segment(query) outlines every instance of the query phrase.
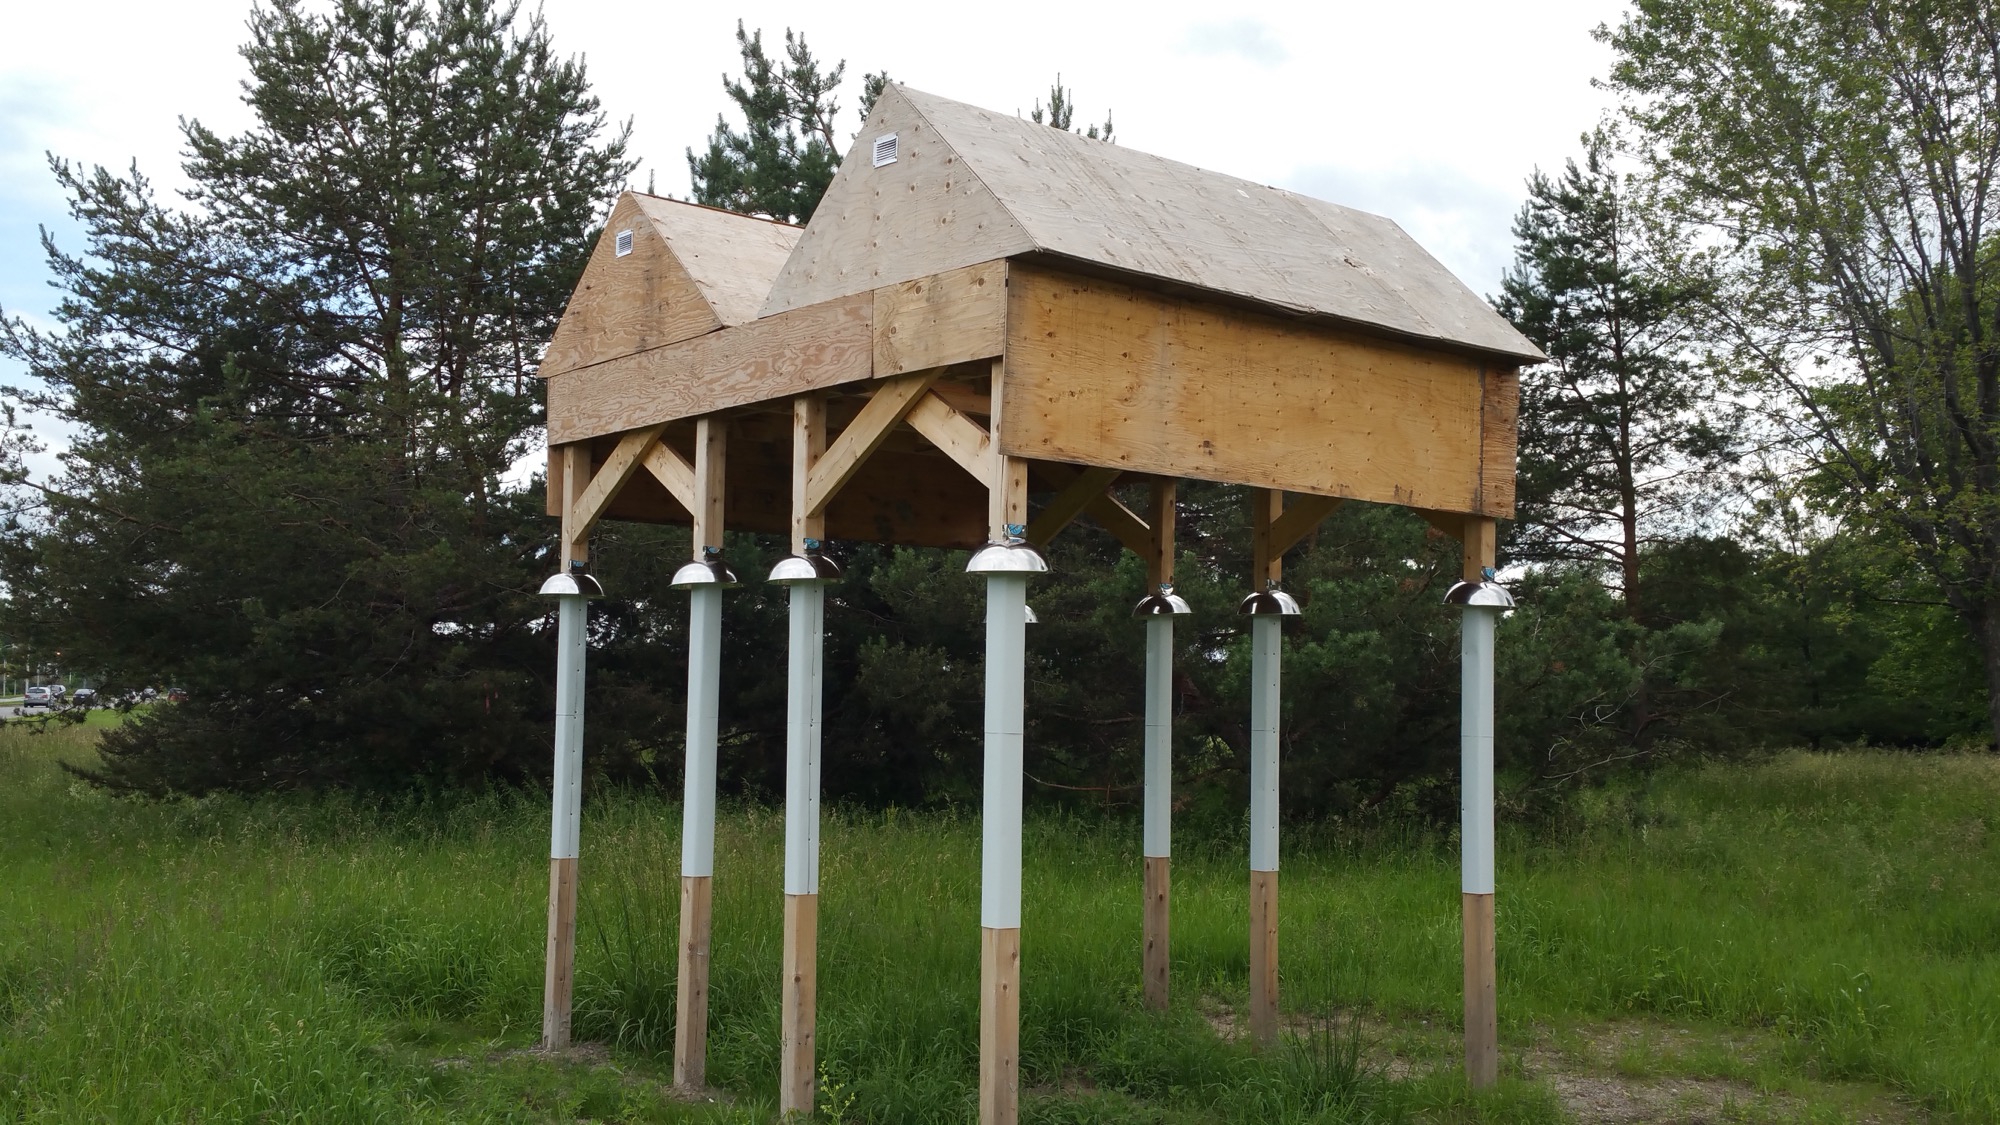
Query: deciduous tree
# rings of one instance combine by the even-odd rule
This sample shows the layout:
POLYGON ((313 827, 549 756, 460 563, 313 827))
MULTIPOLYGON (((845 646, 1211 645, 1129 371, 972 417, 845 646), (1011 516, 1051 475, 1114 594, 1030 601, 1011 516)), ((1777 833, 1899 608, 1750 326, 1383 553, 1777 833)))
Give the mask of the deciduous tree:
POLYGON ((1986 0, 1831 0, 1803 5, 1771 0, 1640 0, 1619 28, 1600 32, 1618 52, 1611 79, 1648 143, 1653 167, 1682 218, 1705 225, 1730 256, 1714 320, 1781 409, 1774 414, 1808 464, 1827 474, 1840 514, 1898 531, 1905 547, 1983 648, 1991 725, 2000 741, 2000 240, 2000 16, 1986 0))

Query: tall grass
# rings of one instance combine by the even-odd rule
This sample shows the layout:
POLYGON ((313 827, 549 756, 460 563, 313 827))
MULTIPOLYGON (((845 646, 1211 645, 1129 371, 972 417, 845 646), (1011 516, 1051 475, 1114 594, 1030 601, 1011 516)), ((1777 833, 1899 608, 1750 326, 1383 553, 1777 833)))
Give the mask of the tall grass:
MULTIPOLYGON (((725 809, 718 830, 709 1076, 733 1101, 691 1106, 662 1092, 673 1041, 679 810, 645 794, 592 793, 586 805, 577 974, 577 1035, 611 1045, 618 1068, 564 1068, 514 1053, 538 1038, 546 880, 547 808, 536 798, 498 793, 381 807, 338 797, 145 803, 114 799, 67 778, 53 761, 89 753, 82 732, 36 736, 0 729, 0 1060, 0 1120, 769 1120, 776 1098, 782 815, 756 806, 725 809)), ((1502 832, 1500 936, 1503 1043, 1518 1046, 1543 1025, 1637 1015, 1769 1029, 1799 1073, 1885 1082, 1950 1119, 2000 1120, 1999 760, 1854 753, 1685 770, 1590 795, 1561 830, 1502 832)), ((1355 1013, 1455 1024, 1459 1001, 1458 893, 1453 841, 1418 831, 1292 831, 1283 876, 1285 1004, 1302 1030, 1280 1050, 1261 1054, 1218 1030, 1244 1002, 1246 878, 1238 840, 1182 840, 1175 859, 1174 1010, 1149 1014, 1138 1003, 1139 840, 1132 826, 1051 814, 1029 818, 1023 961, 1023 1115, 1038 1122, 1558 1121, 1552 1095, 1520 1077, 1475 1100, 1451 1070, 1394 1081, 1371 1064, 1355 1013)), ((977 1084, 977 821, 944 813, 835 811, 825 823, 820 974, 821 1101, 831 1119, 888 1122, 965 1122, 977 1084)))

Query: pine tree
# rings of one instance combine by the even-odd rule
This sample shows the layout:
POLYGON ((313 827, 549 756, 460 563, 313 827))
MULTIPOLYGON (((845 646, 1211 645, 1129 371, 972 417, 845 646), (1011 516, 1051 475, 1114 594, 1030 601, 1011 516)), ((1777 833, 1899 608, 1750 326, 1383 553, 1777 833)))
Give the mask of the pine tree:
POLYGON ((1516 219, 1517 257, 1495 306, 1550 356, 1550 362, 1525 369, 1521 389, 1517 557, 1536 562, 1566 562, 1606 568, 1614 575, 1629 617, 1645 618, 1642 560, 1647 550, 1689 530, 1713 495, 1706 487, 1731 454, 1730 411, 1710 373, 1697 362, 1694 313, 1701 291, 1663 263, 1682 254, 1671 232, 1649 229, 1630 193, 1611 166, 1611 140, 1600 131, 1589 137, 1582 164, 1572 159, 1557 178, 1538 171, 1529 179, 1529 200, 1516 219))
POLYGON ((541 414, 534 364, 581 266, 601 207, 629 170, 622 133, 609 136, 580 64, 557 57, 542 22, 486 0, 344 0, 325 13, 298 0, 276 0, 253 12, 245 57, 254 125, 237 137, 186 123, 188 193, 180 206, 160 200, 145 176, 53 165, 88 239, 87 255, 46 246, 62 300, 57 334, 8 321, 3 343, 42 383, 19 399, 78 428, 66 473, 39 490, 42 507, 0 536, 0 568, 24 631, 62 639, 75 658, 131 685, 171 677, 192 696, 108 737, 106 780, 155 792, 526 774, 545 756, 536 580, 548 569, 538 495, 504 488, 500 475, 530 448, 541 414))
MULTIPOLYGON (((1720 495, 1715 487, 1734 452, 1733 412, 1708 368, 1697 362, 1693 315, 1703 292, 1672 264, 1688 258, 1674 230, 1649 224, 1611 164, 1611 137, 1601 129, 1589 137, 1582 165, 1571 159, 1559 178, 1536 172, 1529 180, 1529 200, 1516 220, 1517 257, 1495 305, 1551 358, 1524 371, 1521 384, 1517 519, 1510 553, 1522 561, 1568 564, 1611 573, 1631 629, 1629 643, 1635 666, 1662 668, 1714 639, 1690 626, 1671 636, 1649 634, 1651 606, 1644 586, 1648 556, 1694 531, 1720 495)), ((1635 680, 1628 697, 1630 734, 1643 743, 1663 711, 1661 692, 1668 678, 1656 670, 1635 680)))
MULTIPOLYGON (((743 66, 741 79, 724 78, 722 87, 746 122, 740 133, 720 115, 704 155, 687 152, 695 202, 799 224, 808 220, 840 164, 840 149, 835 124, 840 108, 834 96, 847 70, 844 59, 827 69, 812 55, 804 35, 786 29, 784 60, 772 61, 763 45, 762 32, 748 33, 739 19, 736 35, 743 66)), ((888 80, 886 73, 866 75, 861 105, 864 117, 888 80)))
POLYGON ((1078 132, 1092 139, 1114 142, 1114 130, 1112 116, 1109 110, 1102 126, 1090 125, 1084 130, 1072 130, 1072 123, 1075 111, 1073 92, 1063 85, 1059 73, 1049 92, 1049 104, 1046 112, 1038 99, 1029 116, 1035 123, 1048 125, 1059 130, 1078 132))

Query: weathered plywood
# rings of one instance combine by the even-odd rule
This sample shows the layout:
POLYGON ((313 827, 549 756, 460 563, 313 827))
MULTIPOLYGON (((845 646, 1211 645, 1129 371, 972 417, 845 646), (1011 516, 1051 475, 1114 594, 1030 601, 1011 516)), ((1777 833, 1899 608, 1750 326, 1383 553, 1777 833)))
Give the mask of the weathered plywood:
POLYGON ((864 294, 798 310, 572 371, 551 379, 548 386, 549 442, 556 444, 628 430, 872 378, 872 295, 864 294))
POLYGON ((617 204, 574 291, 539 368, 539 375, 550 377, 613 358, 695 337, 722 327, 722 321, 641 206, 638 197, 628 192, 617 204), (632 252, 622 257, 615 254, 617 236, 632 231, 632 252))
POLYGON ((1482 476, 1481 483, 1482 509, 1493 513, 1511 513, 1515 503, 1520 379, 1517 369, 1488 369, 1484 374, 1482 398, 1482 476))
POLYGON ((874 374, 878 378, 1000 355, 1004 346, 1006 306, 1006 262, 997 260, 876 289, 874 296, 874 374))
POLYGON ((983 261, 1037 252, 1250 301, 1297 315, 1339 321, 1439 346, 1533 362, 1543 357, 1533 345, 1390 220, 1034 123, 1013 113, 991 111, 893 85, 882 94, 764 306, 767 314, 983 261), (898 138, 896 162, 877 167, 871 158, 875 144, 892 133, 898 138))
POLYGON ((738 325, 757 318, 772 284, 803 232, 801 227, 661 197, 632 193, 631 197, 665 239, 676 260, 704 296, 722 326, 738 325))
POLYGON ((1009 213, 895 85, 882 94, 790 258, 773 283, 762 313, 769 315, 1034 250, 1034 243, 1009 213), (874 141, 890 133, 897 134, 897 160, 877 168, 871 159, 874 141))
POLYGON ((1452 511, 1511 516, 1482 485, 1484 404, 1479 359, 1250 313, 1015 262, 1010 266, 1008 339, 1004 378, 1006 420, 997 437, 1001 454, 1452 511))

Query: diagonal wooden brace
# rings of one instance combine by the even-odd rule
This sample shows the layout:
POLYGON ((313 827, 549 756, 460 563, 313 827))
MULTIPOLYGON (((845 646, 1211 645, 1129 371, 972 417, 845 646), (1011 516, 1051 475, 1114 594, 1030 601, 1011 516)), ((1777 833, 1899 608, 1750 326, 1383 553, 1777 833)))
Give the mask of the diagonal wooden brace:
POLYGON ((904 418, 943 371, 935 368, 883 381, 857 416, 812 464, 807 477, 804 507, 808 516, 821 516, 833 497, 854 475, 904 418))
MULTIPOLYGON (((1078 516, 1103 497, 1122 472, 1116 468, 1091 467, 1082 470, 1038 513, 1028 526, 1026 538, 1038 547, 1045 545, 1078 516)), ((1148 527, 1147 537, 1150 544, 1151 535, 1148 527)), ((1142 557, 1149 553, 1141 550, 1142 557)))
POLYGON ((587 535, 625 483, 639 466, 647 451, 656 444, 665 425, 627 432, 604 464, 570 505, 569 518, 565 523, 577 536, 587 535))

